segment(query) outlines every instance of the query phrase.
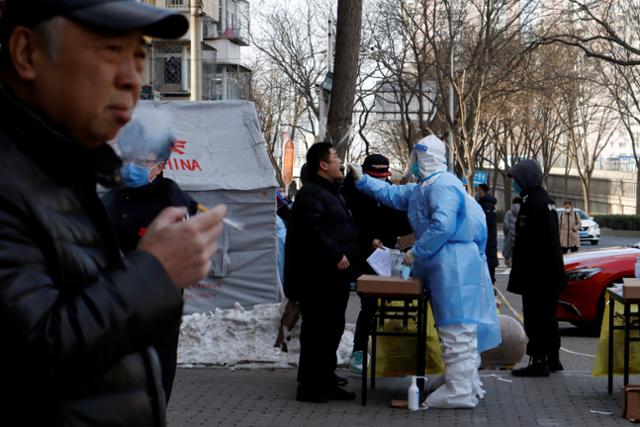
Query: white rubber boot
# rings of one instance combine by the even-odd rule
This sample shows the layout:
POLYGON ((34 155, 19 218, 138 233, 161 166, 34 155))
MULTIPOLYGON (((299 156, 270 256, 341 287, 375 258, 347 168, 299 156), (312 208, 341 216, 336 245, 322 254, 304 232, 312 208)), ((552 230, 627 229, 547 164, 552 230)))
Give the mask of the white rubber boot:
POLYGON ((479 402, 477 394, 485 395, 477 371, 479 359, 477 351, 477 326, 472 324, 458 324, 437 328, 442 346, 442 357, 446 367, 445 376, 445 383, 428 396, 425 402, 425 406, 435 408, 475 408, 479 402))

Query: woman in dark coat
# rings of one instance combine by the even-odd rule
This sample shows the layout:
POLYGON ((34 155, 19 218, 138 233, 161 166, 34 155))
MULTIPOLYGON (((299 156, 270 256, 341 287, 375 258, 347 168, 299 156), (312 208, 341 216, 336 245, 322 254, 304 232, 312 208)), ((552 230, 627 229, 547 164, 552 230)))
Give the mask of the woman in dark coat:
MULTIPOLYGON (((123 159, 122 176, 125 186, 107 193, 102 199, 108 214, 120 248, 125 254, 135 249, 147 228, 159 213, 167 207, 186 207, 189 215, 196 215, 199 205, 173 181, 162 176, 163 166, 170 156, 174 140, 167 128, 163 130, 156 127, 149 129, 140 118, 136 118, 121 131, 117 142, 123 159)), ((162 369, 162 383, 167 403, 170 396, 176 370, 179 329, 176 329, 172 334, 154 344, 162 369)), ((147 125, 154 122, 145 116, 147 125)))

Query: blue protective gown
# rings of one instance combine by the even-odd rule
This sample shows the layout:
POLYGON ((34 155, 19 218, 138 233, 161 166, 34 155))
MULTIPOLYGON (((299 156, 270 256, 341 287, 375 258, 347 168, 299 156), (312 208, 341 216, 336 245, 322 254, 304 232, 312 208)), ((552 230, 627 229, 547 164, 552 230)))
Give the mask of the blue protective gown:
POLYGON ((356 187, 368 195, 393 208, 406 211, 416 238, 412 251, 415 257, 413 276, 422 279, 426 289, 430 295, 436 326, 473 323, 478 325, 478 352, 496 347, 501 341, 494 294, 484 253, 487 237, 487 227, 484 213, 478 204, 465 192, 461 182, 452 174, 444 172, 426 184, 410 184, 397 186, 365 176, 356 182, 356 187))

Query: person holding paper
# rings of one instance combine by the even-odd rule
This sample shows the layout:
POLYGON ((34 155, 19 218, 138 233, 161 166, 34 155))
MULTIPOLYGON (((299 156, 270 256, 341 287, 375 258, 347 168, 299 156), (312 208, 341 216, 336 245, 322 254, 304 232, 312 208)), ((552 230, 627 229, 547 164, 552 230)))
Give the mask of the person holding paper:
MULTIPOLYGON (((406 235, 412 232, 408 221, 406 212, 396 210, 380 203, 373 198, 357 190, 355 186, 355 181, 352 173, 348 173, 343 184, 343 195, 352 214, 357 231, 362 258, 366 259, 378 248, 395 248, 397 237, 406 235)), ((354 337, 354 345, 350 363, 352 372, 361 374, 368 340, 368 332, 376 305, 373 298, 361 298, 361 309, 357 319, 354 337)), ((372 178, 388 182, 391 175, 389 168, 389 160, 381 154, 371 154, 365 158, 362 166, 363 172, 372 178)), ((364 263, 363 268, 365 274, 376 274, 369 264, 364 263)))
POLYGON ((432 135, 424 138, 416 144, 412 153, 411 172, 419 180, 419 184, 391 185, 364 175, 359 167, 351 165, 356 182, 356 187, 380 202, 397 209, 408 211, 408 218, 417 239, 413 247, 406 255, 404 263, 413 265, 413 276, 422 279, 430 298, 442 348, 442 356, 446 368, 443 384, 427 397, 425 406, 443 408, 473 408, 485 394, 477 370, 480 363, 479 353, 497 346, 501 341, 494 294, 484 253, 487 237, 486 221, 482 209, 465 191, 459 179, 446 171, 446 152, 444 142, 432 135))

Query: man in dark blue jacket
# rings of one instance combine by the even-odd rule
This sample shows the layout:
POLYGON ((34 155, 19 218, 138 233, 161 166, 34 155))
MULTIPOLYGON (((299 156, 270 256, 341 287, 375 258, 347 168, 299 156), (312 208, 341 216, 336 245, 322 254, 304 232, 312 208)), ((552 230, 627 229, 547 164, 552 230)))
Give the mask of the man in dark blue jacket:
POLYGON ((360 270, 360 259, 357 235, 350 213, 339 191, 343 175, 340 161, 330 143, 316 143, 307 152, 309 179, 297 194, 290 216, 285 251, 285 293, 288 298, 300 302, 302 316, 301 349, 298 377, 299 384, 296 398, 301 401, 322 403, 331 399, 342 400, 355 400, 355 394, 338 387, 335 371, 337 365, 336 354, 344 329, 346 308, 351 284, 358 277, 360 270))

